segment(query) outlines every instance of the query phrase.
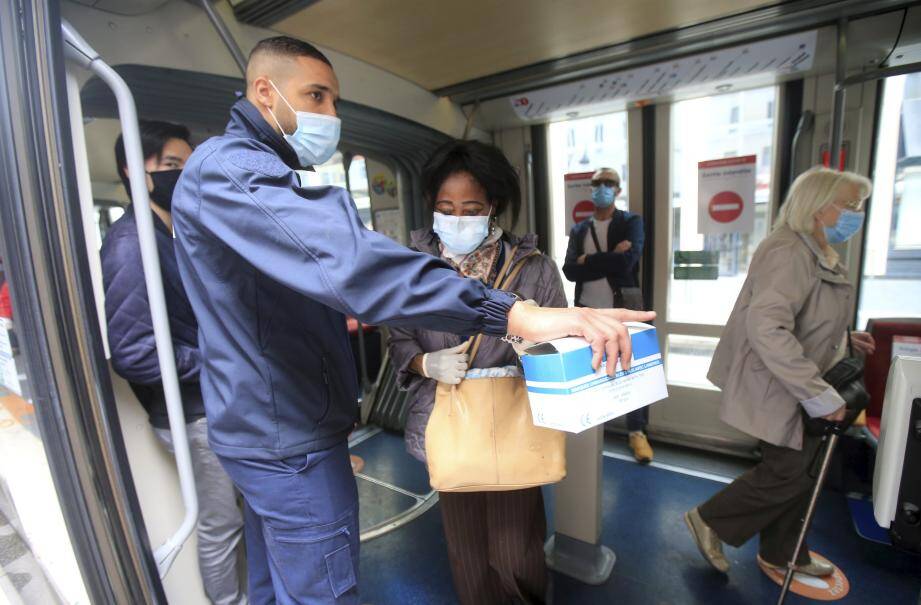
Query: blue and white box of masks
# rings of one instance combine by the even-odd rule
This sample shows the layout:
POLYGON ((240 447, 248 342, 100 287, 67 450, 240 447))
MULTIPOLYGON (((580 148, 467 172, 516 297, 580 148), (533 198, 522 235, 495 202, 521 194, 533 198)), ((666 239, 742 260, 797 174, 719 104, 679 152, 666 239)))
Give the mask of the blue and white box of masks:
POLYGON ((577 433, 668 397, 662 358, 655 328, 647 323, 626 322, 632 344, 631 368, 625 372, 618 364, 615 376, 611 377, 606 374, 606 362, 595 372, 592 367, 592 350, 589 343, 581 338, 562 338, 538 344, 528 348, 521 357, 534 425, 577 433))

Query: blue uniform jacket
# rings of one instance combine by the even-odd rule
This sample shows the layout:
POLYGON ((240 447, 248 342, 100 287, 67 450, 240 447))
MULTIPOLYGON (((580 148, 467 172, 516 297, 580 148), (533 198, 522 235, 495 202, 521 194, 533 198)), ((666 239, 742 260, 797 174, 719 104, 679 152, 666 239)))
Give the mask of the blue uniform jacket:
POLYGON ((404 247, 364 227, 348 191, 337 187, 301 187, 294 169, 299 168, 296 155, 245 98, 235 104, 225 133, 200 145, 187 162, 173 197, 173 216, 179 269, 199 323, 199 339, 203 363, 201 379, 212 448, 220 455, 233 458, 278 459, 328 448, 345 440, 357 417, 358 387, 344 313, 368 323, 428 328, 468 335, 479 332, 500 336, 506 333, 508 311, 515 299, 509 294, 489 290, 478 281, 461 278, 442 260, 404 247))
MULTIPOLYGON (((100 252, 105 296, 105 307, 112 366, 116 373, 127 380, 149 416, 152 425, 158 428, 169 428, 150 310, 144 278, 134 206, 129 206, 124 214, 108 230, 100 252)), ((186 419, 190 421, 205 416, 199 382, 200 362, 196 320, 182 285, 177 265, 171 232, 159 217, 153 214, 153 221, 173 345, 186 419)))

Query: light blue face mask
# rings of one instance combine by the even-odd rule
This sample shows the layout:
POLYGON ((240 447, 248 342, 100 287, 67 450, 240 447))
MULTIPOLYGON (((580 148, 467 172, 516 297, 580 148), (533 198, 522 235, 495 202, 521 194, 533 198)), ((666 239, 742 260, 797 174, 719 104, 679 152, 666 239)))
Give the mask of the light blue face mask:
POLYGON ((615 188, 604 185, 596 187, 592 187, 592 200, 596 208, 605 209, 613 205, 615 200, 616 195, 615 188))
POLYGON ((866 213, 848 210, 841 210, 837 222, 831 227, 825 226, 825 233, 828 242, 833 244, 842 243, 848 240, 860 230, 863 225, 866 213))
POLYGON ((460 256, 468 254, 476 249, 485 240, 489 233, 489 226, 490 216, 454 216, 435 212, 433 229, 449 253, 460 256))
POLYGON ((340 140, 341 120, 337 117, 295 110, 280 92, 275 84, 270 79, 270 82, 280 97, 296 116, 297 126, 295 132, 291 134, 286 134, 271 109, 269 111, 282 133, 285 140, 296 153, 300 162, 303 167, 320 165, 329 160, 336 151, 340 140))

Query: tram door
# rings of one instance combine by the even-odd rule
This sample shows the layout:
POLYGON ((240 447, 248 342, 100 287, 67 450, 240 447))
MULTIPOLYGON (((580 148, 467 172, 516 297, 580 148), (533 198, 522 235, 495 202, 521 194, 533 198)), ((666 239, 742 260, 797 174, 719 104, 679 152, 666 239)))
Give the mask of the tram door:
MULTIPOLYGON (((653 251, 643 256, 654 259, 654 277, 652 285, 656 322, 666 366, 670 398, 651 407, 649 431, 656 437, 713 448, 747 449, 754 441, 718 421, 719 392, 705 377, 723 326, 745 279, 752 253, 770 230, 772 211, 776 206, 775 159, 777 87, 771 86, 655 105, 655 166, 642 166, 643 112, 637 108, 602 115, 550 123, 549 128, 554 257, 558 264, 563 264, 570 225, 591 215, 591 207, 575 212, 565 205, 564 175, 586 174, 604 165, 620 172, 623 188, 617 207, 643 214, 643 170, 655 171, 654 231, 644 244, 653 251), (710 222, 699 221, 698 186, 699 163, 718 160, 746 162, 741 167, 753 173, 750 220, 743 231, 724 233, 710 228, 710 222)), ((567 283, 569 297, 572 302, 573 284, 567 283)))
POLYGON ((665 357, 670 399, 651 408, 651 426, 663 436, 708 446, 737 448, 753 441, 718 420, 719 391, 705 378, 723 327, 745 280, 752 254, 771 229, 772 210, 777 204, 775 161, 777 88, 772 86, 673 102, 656 107, 656 164, 654 303, 658 316, 657 326, 665 357), (710 166, 721 166, 727 182, 710 191, 700 181, 700 173, 709 174, 710 166), (748 179, 733 200, 719 201, 721 187, 734 188, 734 178, 748 179))

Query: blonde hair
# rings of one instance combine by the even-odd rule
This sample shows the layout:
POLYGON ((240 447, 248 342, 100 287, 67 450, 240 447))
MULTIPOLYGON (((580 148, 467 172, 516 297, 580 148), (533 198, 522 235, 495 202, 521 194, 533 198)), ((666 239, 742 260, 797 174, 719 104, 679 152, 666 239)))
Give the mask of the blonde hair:
POLYGON ((859 210, 872 191, 872 182, 863 176, 853 172, 843 171, 818 166, 808 170, 795 179, 781 208, 774 226, 775 229, 786 226, 795 231, 803 233, 811 233, 815 226, 814 215, 827 205, 834 202, 840 188, 847 184, 856 185, 860 191, 858 200, 850 201, 849 206, 854 210, 859 210))

